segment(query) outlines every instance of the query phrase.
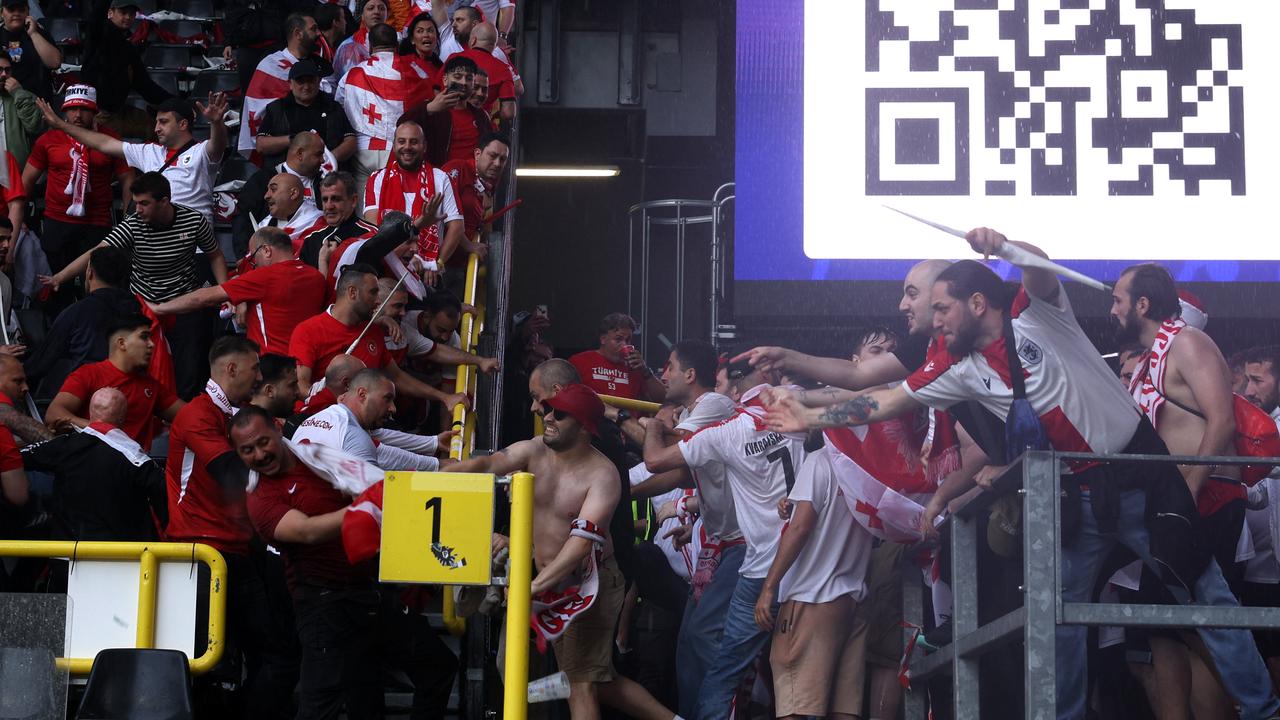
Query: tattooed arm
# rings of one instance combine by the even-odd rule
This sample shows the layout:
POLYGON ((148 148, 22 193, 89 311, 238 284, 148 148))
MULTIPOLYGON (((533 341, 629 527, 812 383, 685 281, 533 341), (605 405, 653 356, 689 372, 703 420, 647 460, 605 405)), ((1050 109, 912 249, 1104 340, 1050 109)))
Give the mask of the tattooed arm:
POLYGON ((0 405, 0 423, 6 427, 15 435, 27 443, 41 442, 52 438, 53 434, 48 427, 8 405, 0 405))
POLYGON ((852 398, 826 407, 806 408, 796 394, 775 391, 773 395, 774 403, 769 405, 766 422, 772 430, 783 432, 801 432, 811 429, 867 424, 900 416, 922 406, 903 390, 901 386, 858 394, 852 398))

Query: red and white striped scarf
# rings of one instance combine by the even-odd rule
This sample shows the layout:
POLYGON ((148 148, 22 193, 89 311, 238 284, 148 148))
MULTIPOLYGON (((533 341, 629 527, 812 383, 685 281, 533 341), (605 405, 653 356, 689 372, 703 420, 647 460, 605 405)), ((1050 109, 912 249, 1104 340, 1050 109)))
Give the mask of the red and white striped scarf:
POLYGON ((83 143, 73 139, 69 153, 72 163, 72 171, 67 185, 64 191, 72 199, 66 214, 73 217, 83 217, 85 213, 85 200, 90 189, 89 176, 88 150, 83 143))
MULTIPOLYGON (((406 198, 405 185, 411 176, 393 160, 381 173, 384 173, 378 198, 378 214, 379 222, 388 211, 401 211, 416 219, 421 215, 426 204, 436 193, 433 167, 424 161, 417 173, 417 189, 414 195, 411 207, 406 207, 406 198)), ((426 261, 435 261, 439 256, 440 245, 439 236, 439 223, 433 217, 429 223, 419 231, 417 253, 426 261)))
POLYGON ((1188 324, 1180 318, 1166 320, 1157 331, 1153 344, 1136 370, 1131 381, 1130 390, 1135 400, 1151 422, 1158 429, 1157 419, 1161 408, 1165 401, 1164 388, 1164 380, 1168 357, 1168 353, 1174 339, 1188 324))
POLYGON ((592 522, 579 518, 571 523, 570 536, 583 538, 593 542, 593 550, 588 556, 585 568, 580 574, 572 575, 561 583, 558 588, 541 592, 533 598, 531 622, 539 652, 545 653, 547 644, 559 638, 567 629, 574 617, 589 610, 594 603, 599 591, 599 578, 598 567, 606 540, 604 531, 592 522))

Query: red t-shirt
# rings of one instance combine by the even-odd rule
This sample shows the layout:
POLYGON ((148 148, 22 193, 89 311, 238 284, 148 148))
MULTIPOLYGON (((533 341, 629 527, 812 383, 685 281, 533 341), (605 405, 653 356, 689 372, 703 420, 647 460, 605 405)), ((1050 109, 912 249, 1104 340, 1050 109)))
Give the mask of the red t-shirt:
POLYGON ((325 278, 317 270, 297 259, 293 259, 254 269, 221 284, 231 303, 251 302, 247 312, 247 336, 257 343, 264 353, 288 354, 290 340, 296 325, 324 310, 327 297, 325 278))
POLYGON ((295 459, 294 467, 288 472, 278 476, 262 476, 256 489, 247 496, 247 507, 253 526, 257 533, 282 551, 286 565, 286 578, 292 590, 301 584, 329 588, 342 588, 367 584, 373 581, 372 563, 366 563, 353 566, 348 559, 339 533, 322 543, 308 544, 281 542, 275 539, 275 529, 282 518, 292 509, 311 517, 332 513, 349 505, 352 501, 295 459))
POLYGON ((319 391, 303 404, 299 407, 299 412, 313 415, 337 403, 337 398, 332 389, 325 387, 319 391))
POLYGON ((140 373, 124 373, 108 360, 83 365, 70 374, 58 392, 74 395, 81 403, 81 411, 86 415, 91 396, 99 389, 106 387, 118 388, 125 396, 127 403, 126 418, 121 428, 145 449, 149 448, 161 425, 160 415, 180 399, 171 390, 158 382, 144 371, 140 373))
MULTIPOLYGON (((465 233, 468 237, 473 237, 481 228, 486 210, 486 196, 493 191, 477 177, 474 154, 468 154, 467 159, 451 160, 441 168, 450 179, 459 210, 463 214, 465 233)), ((454 257, 465 257, 464 253, 455 253, 454 257)))
POLYGON ((603 394, 632 399, 643 399, 646 393, 643 373, 631 369, 623 362, 613 363, 597 350, 589 350, 577 354, 569 358, 569 362, 577 369, 583 383, 599 394, 603 394))
POLYGON ((469 107, 451 109, 451 132, 450 136, 448 162, 474 159, 474 151, 484 129, 477 124, 476 115, 469 107))
POLYGON ((7 472, 24 468, 23 459, 12 434, 7 428, 0 426, 0 472, 7 472))
POLYGON ((12 153, 4 153, 8 160, 8 170, 10 181, 8 187, 0 186, 0 198, 5 204, 17 200, 25 200, 26 196, 21 177, 22 169, 17 163, 12 153))
MULTIPOLYGON (((77 143, 62 130, 48 130, 38 137, 28 158, 28 165, 47 173, 44 216, 59 222, 103 226, 110 225, 112 196, 110 189, 114 177, 128 171, 128 164, 121 158, 116 158, 92 149, 88 150, 88 184, 84 194, 84 213, 81 217, 66 214, 74 196, 67 191, 75 165, 70 153, 77 143)), ((109 127, 100 127, 96 130, 118 140, 120 135, 109 127)))
MULTIPOLYGON (((298 365, 311 368, 313 381, 322 376, 333 357, 343 353, 364 328, 364 322, 354 326, 347 326, 333 317, 330 308, 297 325, 290 341, 288 354, 298 360, 298 365)), ((371 327, 364 335, 351 354, 363 361, 368 368, 380 369, 391 363, 391 357, 385 345, 384 334, 380 327, 371 327)))
POLYGON ((234 453, 228 438, 229 417, 214 403, 207 393, 202 392, 178 413, 171 427, 166 469, 166 482, 169 511, 169 522, 165 536, 171 541, 207 543, 222 552, 246 555, 252 532, 243 500, 229 500, 226 493, 208 472, 209 465, 226 453, 234 453))
POLYGON ((495 57, 489 52, 475 48, 470 48, 456 55, 472 59, 488 76, 490 83, 485 106, 486 110, 491 109, 496 102, 510 100, 515 101, 515 93, 514 78, 511 68, 504 62, 495 57))

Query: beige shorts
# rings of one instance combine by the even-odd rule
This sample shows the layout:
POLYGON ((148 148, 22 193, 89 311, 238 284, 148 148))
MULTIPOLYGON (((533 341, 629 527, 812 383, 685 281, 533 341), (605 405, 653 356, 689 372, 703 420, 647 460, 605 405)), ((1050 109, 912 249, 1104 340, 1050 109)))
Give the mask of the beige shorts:
POLYGON ((570 682, 610 682, 616 678, 612 660, 616 628, 625 594, 625 579, 611 556, 598 566, 599 588, 596 600, 586 612, 575 617, 561 636, 552 644, 558 668, 566 674, 570 682))
POLYGON ((902 606, 902 564, 905 546, 898 543, 884 542, 872 551, 866 577, 867 597, 862 606, 867 627, 866 652, 867 662, 878 667, 898 668, 903 651, 902 606))
POLYGON ((853 596, 846 595, 832 601, 818 604, 789 601, 780 606, 771 648, 770 661, 774 676, 776 717, 803 715, 823 717, 833 714, 861 715, 862 711, 865 662, 866 634, 860 626, 864 624, 853 596))

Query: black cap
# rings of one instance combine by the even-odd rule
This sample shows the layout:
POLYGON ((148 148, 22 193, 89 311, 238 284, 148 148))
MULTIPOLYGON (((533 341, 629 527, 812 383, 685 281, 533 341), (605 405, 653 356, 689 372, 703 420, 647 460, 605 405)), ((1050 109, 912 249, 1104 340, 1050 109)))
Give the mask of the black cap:
POLYGON ((9 8, 21 6, 25 7, 29 7, 29 3, 28 0, 4 0, 0 3, 0 7, 9 8))
POLYGON ((312 59, 307 58, 293 64, 290 69, 288 75, 288 79, 292 80, 307 77, 322 77, 323 74, 317 64, 312 59))
POLYGON ((119 9, 132 7, 136 10, 140 9, 137 0, 112 0, 109 5, 109 8, 114 9, 119 9))

